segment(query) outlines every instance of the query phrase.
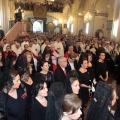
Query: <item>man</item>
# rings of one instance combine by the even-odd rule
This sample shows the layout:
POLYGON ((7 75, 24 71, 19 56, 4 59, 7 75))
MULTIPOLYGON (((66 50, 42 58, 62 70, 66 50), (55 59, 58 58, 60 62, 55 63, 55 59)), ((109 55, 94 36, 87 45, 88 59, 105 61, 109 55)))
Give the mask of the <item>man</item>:
POLYGON ((6 59, 7 58, 9 53, 10 53, 17 58, 17 56, 15 52, 11 50, 11 46, 9 45, 7 46, 6 47, 6 51, 4 53, 4 59, 6 59))
POLYGON ((97 60, 96 69, 96 75, 97 81, 102 81, 106 82, 108 79, 108 72, 107 67, 104 61, 105 59, 105 52, 103 51, 104 52, 100 52, 98 62, 97 60))
POLYGON ((60 37, 58 37, 55 42, 54 45, 55 45, 55 49, 58 51, 60 56, 64 56, 64 50, 60 37))
POLYGON ((16 42, 17 44, 17 40, 14 40, 12 46, 11 44, 11 49, 14 49, 15 47, 16 42))
POLYGON ((69 46, 68 49, 68 50, 64 55, 64 57, 68 58, 68 54, 71 53, 73 53, 73 46, 69 46))
POLYGON ((14 47, 10 48, 16 53, 17 57, 19 56, 19 53, 20 55, 22 51, 21 50, 20 43, 16 42, 14 47))
POLYGON ((82 53, 81 52, 80 43, 80 41, 76 41, 76 43, 74 47, 74 52, 78 54, 82 53))
POLYGON ((6 47, 10 44, 7 43, 7 39, 3 39, 4 46, 3 49, 4 53, 6 51, 6 47))
POLYGON ((41 53, 43 54, 45 47, 48 46, 50 47, 50 44, 49 40, 46 39, 44 43, 41 47, 41 53))
POLYGON ((23 52, 24 49, 24 45, 27 44, 29 45, 28 37, 25 37, 24 40, 25 41, 21 43, 21 48, 23 52))
POLYGON ((67 62, 67 58, 63 57, 59 57, 58 60, 58 65, 59 65, 56 70, 55 72, 54 79, 55 77, 55 82, 60 82, 64 83, 66 78, 67 72, 66 73, 67 62))
POLYGON ((73 52, 73 53, 68 54, 68 59, 67 63, 68 61, 66 69, 68 73, 69 72, 72 70, 77 70, 77 64, 76 57, 77 59, 77 54, 73 52))
POLYGON ((32 47, 32 51, 37 57, 38 55, 38 54, 40 51, 40 46, 37 42, 37 39, 35 39, 34 38, 32 47))

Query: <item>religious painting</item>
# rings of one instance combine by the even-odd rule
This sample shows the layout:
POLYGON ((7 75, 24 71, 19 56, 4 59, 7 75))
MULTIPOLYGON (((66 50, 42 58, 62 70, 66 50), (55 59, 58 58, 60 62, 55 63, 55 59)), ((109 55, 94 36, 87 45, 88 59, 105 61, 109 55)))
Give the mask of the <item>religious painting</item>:
POLYGON ((46 6, 34 5, 34 12, 33 13, 35 18, 42 18, 40 19, 46 18, 46 6))

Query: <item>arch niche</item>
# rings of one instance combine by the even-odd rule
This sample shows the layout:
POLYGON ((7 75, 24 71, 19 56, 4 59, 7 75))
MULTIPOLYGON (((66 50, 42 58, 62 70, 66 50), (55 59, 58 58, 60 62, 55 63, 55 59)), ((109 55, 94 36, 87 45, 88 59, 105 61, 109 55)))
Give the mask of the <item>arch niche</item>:
POLYGON ((104 33, 103 30, 99 29, 95 32, 95 37, 98 38, 103 38, 104 37, 104 33))
POLYGON ((55 26, 52 22, 48 22, 47 25, 47 32, 50 33, 54 33, 55 26))

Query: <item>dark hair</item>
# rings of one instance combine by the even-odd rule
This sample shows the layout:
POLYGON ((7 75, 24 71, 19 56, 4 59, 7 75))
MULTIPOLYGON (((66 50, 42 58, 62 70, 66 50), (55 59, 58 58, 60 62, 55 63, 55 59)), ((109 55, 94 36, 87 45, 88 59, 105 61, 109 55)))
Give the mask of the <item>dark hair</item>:
POLYGON ((94 94, 94 96, 91 101, 91 102, 87 115, 86 120, 108 120, 109 112, 108 107, 110 104, 112 93, 112 88, 107 84, 105 82, 99 81, 97 84, 96 90, 94 94))
POLYGON ((105 55, 105 51, 101 51, 99 54, 99 57, 103 52, 105 55))
POLYGON ((87 60, 88 62, 87 58, 83 58, 82 60, 81 58, 81 64, 83 64, 83 62, 87 60))
POLYGON ((7 40, 8 39, 3 39, 3 41, 7 40))
POLYGON ((48 95, 48 104, 46 114, 46 120, 59 120, 59 119, 62 114, 62 102, 64 97, 66 93, 63 83, 59 82, 54 82, 56 83, 53 83, 50 87, 48 95))
POLYGON ((69 94, 73 93, 71 86, 72 83, 76 80, 80 81, 78 80, 78 76, 79 78, 77 71, 76 70, 72 70, 68 75, 65 81, 65 83, 66 93, 69 94))
POLYGON ((86 50, 87 46, 91 47, 88 45, 86 45, 85 48, 86 50))
POLYGON ((6 77, 5 75, 5 87, 7 90, 8 93, 9 91, 13 85, 13 81, 17 75, 19 75, 18 71, 14 70, 10 70, 10 71, 6 77))
POLYGON ((63 112, 71 112, 71 114, 74 114, 79 108, 80 110, 80 108, 82 104, 81 100, 79 98, 76 94, 68 94, 66 95, 65 96, 62 104, 62 108, 63 112))
POLYGON ((30 75, 30 74, 27 70, 26 73, 25 71, 21 77, 21 81, 28 82, 30 75))
POLYGON ((38 80, 40 81, 35 81, 33 85, 32 92, 32 96, 34 99, 37 95, 39 91, 40 89, 41 91, 44 87, 44 83, 46 83, 46 81, 44 80, 38 80))
POLYGON ((37 39, 35 38, 33 39, 37 41, 37 39))
POLYGON ((44 64, 49 62, 44 60, 43 60, 40 65, 40 67, 43 67, 44 64))

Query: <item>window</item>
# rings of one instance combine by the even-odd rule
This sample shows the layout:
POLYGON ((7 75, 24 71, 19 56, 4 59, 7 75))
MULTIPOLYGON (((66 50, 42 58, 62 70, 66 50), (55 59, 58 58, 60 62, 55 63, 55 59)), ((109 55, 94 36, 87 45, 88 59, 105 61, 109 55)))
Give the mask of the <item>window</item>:
POLYGON ((89 32, 89 23, 86 23, 86 34, 90 33, 89 32))
POLYGON ((118 20, 115 20, 113 26, 113 36, 116 37, 117 37, 118 27, 118 20))

